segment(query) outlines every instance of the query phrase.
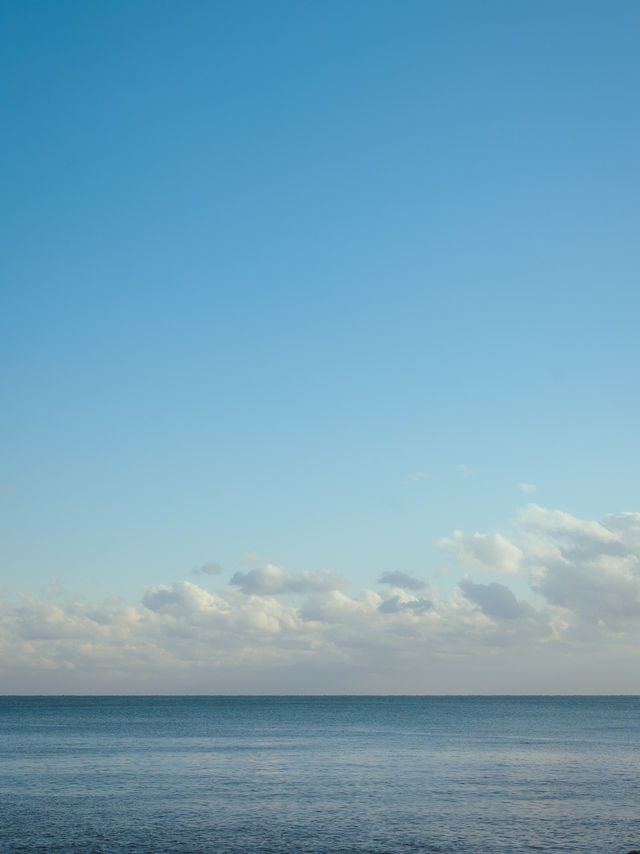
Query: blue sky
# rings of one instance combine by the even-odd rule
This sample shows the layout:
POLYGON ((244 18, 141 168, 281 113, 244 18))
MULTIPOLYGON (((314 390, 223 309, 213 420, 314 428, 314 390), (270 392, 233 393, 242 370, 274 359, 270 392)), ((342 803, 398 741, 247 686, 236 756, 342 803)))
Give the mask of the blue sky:
MULTIPOLYGON (((636 3, 369 2, 7 3, 2 5, 3 219, 1 346, 2 399, 0 488, 5 625, 12 625, 25 594, 72 619, 70 608, 113 601, 149 610, 150 590, 186 583, 220 596, 236 573, 277 571, 341 576, 351 598, 386 589, 377 581, 384 572, 404 572, 461 601, 494 623, 464 575, 474 571, 474 550, 450 547, 454 530, 530 544, 534 505, 558 511, 555 545, 582 523, 638 509, 638 179, 640 63, 636 52, 640 9, 636 3), (222 572, 192 574, 213 561, 222 572)), ((529 554, 508 588, 537 607, 566 608, 561 595, 545 599, 537 556, 529 554)), ((15 689, 40 690, 43 676, 8 645, 15 689)), ((302 619, 301 585, 274 592, 302 619)), ((640 555, 631 536, 620 572, 634 575, 640 555)), ((41 658, 58 662, 56 640, 47 639, 41 658)), ((401 689, 382 674, 364 686, 401 689)), ((255 674, 237 683, 244 690, 257 685, 255 674)), ((170 617, 193 627, 192 612, 170 617)))

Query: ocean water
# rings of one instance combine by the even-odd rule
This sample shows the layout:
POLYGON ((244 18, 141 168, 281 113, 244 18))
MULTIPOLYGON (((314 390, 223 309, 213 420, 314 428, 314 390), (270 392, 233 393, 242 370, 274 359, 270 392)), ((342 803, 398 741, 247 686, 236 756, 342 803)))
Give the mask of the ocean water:
POLYGON ((150 854, 268 853, 347 854, 519 854, 523 852, 580 852, 584 854, 622 854, 640 846, 640 698, 425 697, 0 697, 0 852, 136 852, 150 854))

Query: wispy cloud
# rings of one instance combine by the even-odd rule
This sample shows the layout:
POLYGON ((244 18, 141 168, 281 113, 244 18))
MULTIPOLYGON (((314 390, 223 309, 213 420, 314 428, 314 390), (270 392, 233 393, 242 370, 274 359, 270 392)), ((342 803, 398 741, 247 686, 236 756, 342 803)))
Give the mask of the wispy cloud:
POLYGON ((199 567, 192 570, 192 575, 207 575, 212 576, 221 574, 223 571, 222 567, 216 562, 211 561, 203 564, 199 567))
POLYGON ((54 599, 64 595, 65 591, 59 582, 57 578, 51 578, 49 582, 41 590, 42 597, 48 600, 54 599))

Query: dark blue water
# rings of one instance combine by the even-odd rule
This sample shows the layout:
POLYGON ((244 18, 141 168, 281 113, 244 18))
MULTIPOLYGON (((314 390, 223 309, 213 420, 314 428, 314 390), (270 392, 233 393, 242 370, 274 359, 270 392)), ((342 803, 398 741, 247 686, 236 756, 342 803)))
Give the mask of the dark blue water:
POLYGON ((142 852, 171 854, 212 852, 398 854, 458 854, 540 852, 621 853, 640 846, 640 698, 430 698, 408 697, 265 698, 175 697, 48 698, 0 697, 0 850, 30 852, 142 852))

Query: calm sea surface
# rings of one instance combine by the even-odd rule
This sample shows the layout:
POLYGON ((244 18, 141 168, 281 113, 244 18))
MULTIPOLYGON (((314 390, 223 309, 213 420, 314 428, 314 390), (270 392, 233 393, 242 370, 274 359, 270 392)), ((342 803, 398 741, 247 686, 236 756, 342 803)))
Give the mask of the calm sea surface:
POLYGON ((500 854, 538 851, 620 854, 640 846, 640 698, 262 697, 0 697, 0 850, 30 852, 130 852, 202 854, 206 852, 397 854, 500 854))

